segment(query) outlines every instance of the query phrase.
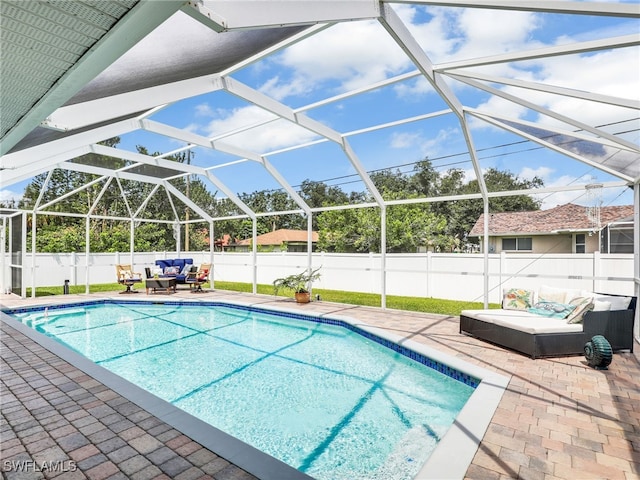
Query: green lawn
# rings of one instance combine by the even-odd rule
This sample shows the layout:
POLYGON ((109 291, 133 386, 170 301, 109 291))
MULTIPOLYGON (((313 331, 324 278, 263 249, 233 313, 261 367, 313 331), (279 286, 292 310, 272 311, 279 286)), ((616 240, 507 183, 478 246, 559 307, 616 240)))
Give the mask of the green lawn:
MULTIPOLYGON (((387 295, 387 307, 394 309, 459 316, 460 311, 466 309, 483 309, 483 302, 470 302, 431 298, 411 297, 387 295)), ((321 289, 313 289, 314 296, 319 294, 324 301, 357 305, 379 307, 381 302, 381 295, 377 294, 321 289)), ((216 281, 215 290, 225 290, 252 293, 252 285, 248 283, 216 281)), ((90 293, 110 292, 124 290, 122 286, 116 283, 109 284, 98 284, 90 286, 90 293)), ((37 297, 63 294, 63 286, 54 286, 50 287, 38 287, 35 292, 37 297)), ((258 284, 257 293, 271 295, 273 291, 272 285, 258 284)), ((85 286, 70 286, 70 294, 81 294, 85 292, 85 286)), ((498 304, 489 304, 490 308, 500 308, 498 304)), ((31 296, 31 289, 27 287, 27 296, 31 296)), ((287 293, 281 293, 280 296, 291 296, 287 293)))

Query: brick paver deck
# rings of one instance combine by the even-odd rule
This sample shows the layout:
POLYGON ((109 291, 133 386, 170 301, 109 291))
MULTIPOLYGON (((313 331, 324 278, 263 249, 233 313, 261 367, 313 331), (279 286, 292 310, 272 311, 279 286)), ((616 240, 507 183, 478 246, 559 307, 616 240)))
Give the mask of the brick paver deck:
POLYGON ((3 477, 8 480, 17 479, 58 478, 62 480, 85 479, 99 480, 106 479, 176 479, 187 480, 204 479, 235 480, 255 478, 200 445, 50 352, 12 328, 2 324, 1 386, 0 449, 3 477))
MULTIPOLYGON (((510 377, 510 382, 465 478, 472 479, 612 479, 631 480, 640 478, 640 348, 636 343, 636 353, 616 353, 608 370, 600 371, 588 368, 582 356, 534 360, 458 333, 458 318, 318 302, 302 305, 274 297, 215 291, 202 295, 197 299, 233 300, 256 304, 274 304, 309 312, 346 315, 389 330, 398 335, 428 345, 482 367, 510 377)), ((240 479, 253 477, 210 451, 11 328, 2 326, 2 376, 1 457, 3 474, 7 479, 30 478, 150 479, 155 478, 195 479, 199 478, 240 479), (24 473, 11 468, 19 464, 26 466, 33 462, 48 462, 56 468, 49 471, 24 473), (60 465, 68 470, 62 477, 60 465)), ((65 299, 2 299, 2 304, 8 306, 89 298, 69 296, 65 299)), ((170 299, 195 297, 181 290, 170 299)))

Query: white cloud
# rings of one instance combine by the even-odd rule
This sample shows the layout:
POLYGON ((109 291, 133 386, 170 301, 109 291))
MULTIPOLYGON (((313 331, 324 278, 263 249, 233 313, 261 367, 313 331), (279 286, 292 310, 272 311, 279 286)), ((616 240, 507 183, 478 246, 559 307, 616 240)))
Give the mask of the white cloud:
MULTIPOLYGON (((542 179, 545 187, 556 187, 574 185, 586 185, 595 181, 595 177, 588 174, 577 177, 570 175, 558 175, 555 169, 548 167, 541 166, 535 169, 528 167, 523 168, 519 174, 519 177, 527 180, 531 180, 536 176, 542 179)), ((542 202, 541 207, 544 210, 568 203, 574 203, 584 205, 587 203, 587 196, 585 190, 578 190, 576 191, 567 191, 534 195, 533 198, 542 202)))
POLYGON ((235 130, 246 126, 275 119, 276 116, 256 106, 248 106, 229 110, 219 109, 215 111, 214 118, 203 128, 208 136, 216 136, 222 133, 235 130))
MULTIPOLYGON (((590 55, 570 56, 557 59, 548 59, 541 63, 543 68, 540 74, 540 81, 547 84, 602 94, 625 99, 640 100, 640 91, 637 86, 640 81, 640 58, 635 49, 619 49, 614 51, 596 53, 590 55)), ((605 105, 565 96, 549 95, 545 103, 550 109, 570 116, 574 116, 586 123, 594 125, 601 125, 624 118, 635 117, 635 112, 629 109, 605 105)))
POLYGON ((411 148, 420 143, 422 138, 421 133, 417 132, 403 132, 401 133, 392 133, 390 141, 390 146, 393 148, 400 149, 411 148))
POLYGON ((213 110, 209 104, 205 103, 197 105, 196 104, 195 111, 196 116, 211 116, 214 114, 213 110))
POLYGON ((428 93, 435 91, 427 80, 423 77, 419 77, 414 80, 396 84, 393 88, 399 98, 411 100, 423 96, 428 93))
MULTIPOLYGON (((549 37, 535 39, 545 17, 532 13, 469 8, 465 9, 429 8, 429 12, 434 16, 423 26, 408 26, 416 37, 420 39, 420 31, 440 26, 439 36, 449 37, 449 43, 439 43, 433 46, 428 41, 420 40, 435 63, 446 63, 451 61, 481 57, 514 51, 523 51, 611 36, 613 32, 606 30, 592 30, 575 37, 563 34, 555 38, 549 37)), ((636 49, 628 48, 584 54, 562 56, 474 68, 474 70, 500 77, 512 78, 635 100, 640 99, 640 90, 636 87, 640 81, 640 59, 636 49)), ((499 88, 547 108, 592 125, 601 125, 634 115, 633 110, 532 90, 505 86, 499 88)), ((476 106, 482 111, 520 118, 525 116, 529 110, 509 101, 493 97, 476 106)), ((456 82, 452 84, 457 95, 470 88, 456 82)), ((540 121, 550 125, 559 123, 550 117, 540 117, 540 121)), ((635 25, 620 26, 621 30, 617 35, 630 33, 623 29, 638 29, 635 25)), ((464 97, 467 105, 472 101, 468 95, 464 97)), ((399 93, 404 93, 407 87, 397 89, 399 93)), ((474 127, 480 126, 479 122, 474 122, 474 127)), ((485 123, 482 128, 490 128, 485 123)))
POLYGON ((518 177, 527 180, 532 180, 536 177, 540 178, 544 181, 549 179, 555 170, 548 167, 542 166, 537 167, 539 168, 524 167, 518 175, 518 177))
MULTIPOLYGON (((508 66, 502 71, 486 68, 481 71, 496 75, 571 89, 580 92, 588 92, 637 101, 640 100, 640 91, 637 86, 640 81, 640 58, 634 49, 619 49, 612 51, 540 59, 533 62, 527 62, 527 66, 517 70, 508 66)), ((534 90, 507 86, 500 89, 552 111, 594 126, 604 125, 637 116, 632 109, 599 103, 564 95, 552 94, 534 90)), ((515 118, 523 118, 529 110, 510 102, 493 97, 478 106, 482 111, 494 112, 515 118)), ((544 125, 570 129, 575 128, 548 116, 536 113, 536 121, 544 125)))
POLYGON ((0 191, 0 202, 7 202, 13 200, 17 203, 21 200, 23 196, 23 192, 18 193, 7 189, 3 189, 1 190, 0 191))
POLYGON ((407 70, 411 66, 408 58, 377 21, 359 21, 338 24, 288 48, 275 58, 275 63, 292 70, 291 78, 273 77, 263 84, 261 91, 280 99, 290 95, 304 95, 322 86, 331 88, 337 93, 362 87, 407 70))
POLYGON ((526 12, 516 12, 485 9, 471 9, 467 8, 458 10, 457 27, 463 32, 464 40, 459 49, 454 54, 454 59, 481 57, 519 50, 523 48, 536 48, 541 45, 531 41, 532 34, 539 26, 540 19, 537 14, 526 12))
POLYGON ((444 59, 451 59, 451 54, 457 50, 464 39, 456 25, 456 16, 452 15, 452 10, 438 7, 431 7, 427 8, 398 4, 394 4, 393 8, 405 24, 412 35, 434 62, 438 62, 444 59), (420 21, 418 16, 425 11, 430 13, 428 21, 420 21))
POLYGON ((396 149, 411 149, 419 153, 420 158, 438 156, 453 138, 459 137, 459 130, 454 127, 449 129, 439 129, 434 136, 427 137, 423 131, 403 132, 395 132, 390 135, 389 146, 396 149))
MULTIPOLYGON (((279 100, 307 95, 318 89, 330 90, 336 93, 351 90, 415 68, 404 53, 377 21, 358 21, 337 24, 288 48, 255 68, 265 72, 275 63, 279 72, 263 82, 259 90, 279 100)), ((545 16, 539 14, 488 9, 429 7, 394 4, 393 9, 435 63, 478 57, 586 40, 588 33, 583 34, 583 38, 574 38, 565 34, 555 37, 539 35, 545 16)), ((484 73, 628 98, 638 98, 640 94, 638 89, 640 62, 635 49, 621 49, 612 51, 509 63, 481 67, 484 73)), ((498 88, 564 114, 595 125, 615 121, 620 118, 620 108, 511 86, 497 87, 498 88)), ((233 137, 233 142, 245 148, 266 151, 313 139, 316 135, 285 122, 274 123, 233 137)), ((208 133, 227 131, 271 116, 258 107, 241 108, 226 112, 214 112, 206 104, 196 108, 199 115, 217 116, 205 128, 208 133)), ((486 112, 514 118, 532 118, 529 109, 497 97, 472 97, 470 88, 456 85, 456 92, 465 103, 486 112)), ((420 148, 422 153, 434 155, 442 141, 454 133, 441 130, 432 142, 415 133, 396 134, 390 137, 390 147, 395 148, 420 148)), ((434 90, 425 79, 394 85, 396 96, 410 100, 419 98, 434 90)), ((473 119, 472 127, 495 128, 473 119)), ((557 123, 554 119, 543 118, 547 125, 557 123)), ((594 39, 604 34, 593 33, 594 39)))
POLYGON ((217 116, 204 127, 208 136, 214 137, 222 133, 231 131, 263 122, 269 122, 264 125, 255 127, 221 139, 224 143, 240 147, 254 152, 261 153, 302 143, 307 142, 317 137, 316 134, 284 120, 275 120, 276 116, 256 106, 249 106, 230 110, 220 110, 216 112, 217 116))
POLYGON ((302 76, 299 76, 288 82, 281 81, 279 75, 271 78, 259 88, 261 92, 277 100, 282 100, 290 96, 305 95, 309 90, 310 82, 302 76))
POLYGON ((420 146, 421 150, 423 156, 435 157, 448 150, 448 145, 456 141, 460 136, 460 130, 456 128, 439 129, 436 136, 429 139, 425 139, 420 146))

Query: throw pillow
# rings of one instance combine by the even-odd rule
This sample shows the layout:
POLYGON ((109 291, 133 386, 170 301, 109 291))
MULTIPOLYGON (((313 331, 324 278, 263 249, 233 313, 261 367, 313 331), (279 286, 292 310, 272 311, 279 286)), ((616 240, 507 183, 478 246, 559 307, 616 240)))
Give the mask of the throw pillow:
POLYGON ((504 290, 502 306, 503 309, 516 310, 525 310, 534 304, 534 291, 522 289, 513 288, 504 290))
POLYGON ((169 267, 165 267, 164 274, 167 275, 177 275, 179 272, 179 267, 167 266, 169 267))
POLYGON ((574 304, 575 308, 567 317, 567 323, 571 324, 575 324, 582 323, 584 315, 587 311, 593 310, 594 307, 593 298, 589 297, 575 297, 568 303, 573 306, 574 304))
POLYGON ((596 294, 595 299, 599 301, 607 302, 611 303, 610 310, 624 310, 628 309, 631 301, 631 297, 619 296, 611 295, 604 295, 596 294))
POLYGON ((546 302, 542 301, 537 303, 532 307, 527 309, 528 312, 542 316, 553 318, 558 318, 563 319, 567 317, 576 307, 575 305, 566 304, 555 302, 546 302))
POLYGON ((180 273, 181 275, 185 275, 190 272, 192 265, 193 264, 185 264, 181 272, 180 273))

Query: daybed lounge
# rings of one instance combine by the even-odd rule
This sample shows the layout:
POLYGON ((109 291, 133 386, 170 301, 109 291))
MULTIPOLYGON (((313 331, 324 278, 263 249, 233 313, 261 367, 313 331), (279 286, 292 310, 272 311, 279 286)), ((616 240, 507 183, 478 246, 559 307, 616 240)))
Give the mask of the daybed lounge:
POLYGON ((535 358, 547 356, 580 355, 584 353, 584 346, 594 335, 603 335, 610 343, 613 351, 626 350, 634 351, 633 327, 637 301, 636 297, 595 293, 575 290, 565 290, 542 286, 538 292, 516 289, 505 290, 502 309, 474 310, 463 310, 460 315, 460 331, 490 342, 525 354, 535 358))

